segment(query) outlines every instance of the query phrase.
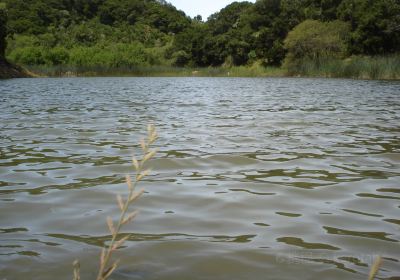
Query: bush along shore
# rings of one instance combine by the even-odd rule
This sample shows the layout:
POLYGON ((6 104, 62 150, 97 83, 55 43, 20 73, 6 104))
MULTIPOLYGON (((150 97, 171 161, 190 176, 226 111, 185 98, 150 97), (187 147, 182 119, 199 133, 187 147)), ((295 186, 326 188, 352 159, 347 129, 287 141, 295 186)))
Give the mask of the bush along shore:
POLYGON ((265 67, 258 63, 248 66, 216 67, 199 67, 201 68, 191 67, 155 66, 128 66, 124 67, 92 66, 89 67, 64 65, 25 65, 24 68, 28 70, 21 73, 21 68, 19 68, 19 75, 8 75, 11 77, 24 77, 34 75, 40 77, 104 77, 108 76, 139 77, 308 77, 331 78, 368 79, 393 80, 400 80, 400 55, 392 55, 390 56, 362 57, 355 56, 343 59, 331 58, 326 58, 315 60, 306 59, 298 62, 294 65, 278 67, 265 67))
POLYGON ((400 55, 393 55, 389 56, 361 57, 351 57, 344 59, 327 58, 315 60, 303 60, 299 62, 291 68, 287 69, 287 74, 290 76, 313 77, 336 78, 366 79, 381 80, 400 80, 400 55))

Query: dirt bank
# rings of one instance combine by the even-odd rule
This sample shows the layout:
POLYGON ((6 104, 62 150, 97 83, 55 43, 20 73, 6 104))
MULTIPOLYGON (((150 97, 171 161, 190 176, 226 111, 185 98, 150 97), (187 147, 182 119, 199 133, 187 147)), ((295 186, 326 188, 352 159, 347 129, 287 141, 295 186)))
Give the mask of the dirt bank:
POLYGON ((0 79, 20 78, 34 77, 33 76, 33 75, 21 67, 12 64, 3 59, 0 59, 0 79))

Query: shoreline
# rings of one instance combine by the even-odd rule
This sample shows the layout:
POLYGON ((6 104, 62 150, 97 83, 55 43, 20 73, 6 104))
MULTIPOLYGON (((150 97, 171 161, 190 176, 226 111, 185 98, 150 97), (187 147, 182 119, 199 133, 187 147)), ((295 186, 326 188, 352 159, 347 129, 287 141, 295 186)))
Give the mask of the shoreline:
POLYGON ((228 68, 224 67, 195 67, 197 68, 185 67, 157 66, 149 66, 125 68, 109 68, 100 66, 98 67, 83 67, 61 66, 25 66, 25 68, 34 73, 40 77, 286 77, 287 73, 280 68, 249 67, 241 66, 228 68))
POLYGON ((10 63, 4 59, 0 59, 0 79, 24 78, 28 78, 37 76, 35 74, 17 65, 10 63))
POLYGON ((139 78, 152 77, 167 77, 188 78, 192 78, 196 77, 201 78, 302 78, 307 79, 307 78, 330 79, 343 79, 377 81, 400 81, 400 77, 393 77, 395 78, 388 77, 376 78, 372 78, 368 76, 360 77, 332 76, 320 75, 299 75, 301 74, 293 75, 288 74, 276 75, 270 75, 267 73, 260 75, 253 75, 247 74, 243 75, 227 74, 219 74, 197 73, 183 73, 179 72, 151 73, 123 72, 110 72, 106 73, 102 72, 91 72, 69 73, 69 72, 52 75, 35 72, 30 72, 30 75, 22 77, 12 77, 15 78, 91 78, 124 77, 128 78, 130 77, 134 78, 135 77, 139 78))
POLYGON ((3 60, 0 63, 0 78, 4 79, 11 78, 22 78, 47 77, 51 78, 96 77, 209 77, 254 78, 314 78, 337 79, 372 80, 385 80, 396 81, 400 80, 400 71, 385 71, 384 65, 378 72, 376 69, 361 69, 353 73, 349 73, 338 70, 337 72, 332 69, 319 69, 308 72, 302 73, 295 71, 289 71, 281 67, 264 67, 260 65, 246 66, 222 67, 210 67, 198 68, 162 66, 151 66, 124 68, 90 67, 58 66, 40 66, 38 65, 21 67, 3 60))

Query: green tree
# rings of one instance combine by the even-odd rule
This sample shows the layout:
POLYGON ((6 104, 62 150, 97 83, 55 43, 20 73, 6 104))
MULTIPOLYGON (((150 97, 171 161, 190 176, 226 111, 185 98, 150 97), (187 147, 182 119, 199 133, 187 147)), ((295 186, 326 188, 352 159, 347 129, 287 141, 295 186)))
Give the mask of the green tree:
POLYGON ((251 44, 251 48, 256 52, 257 58, 262 60, 264 64, 273 65, 280 65, 285 55, 285 50, 283 47, 283 41, 289 31, 304 19, 304 12, 302 12, 305 0, 258 0, 241 18, 241 23, 239 27, 242 34, 242 40, 251 44))
POLYGON ((208 22, 207 22, 211 32, 215 35, 227 33, 229 31, 238 27, 240 19, 241 14, 253 5, 248 2, 234 2, 227 6, 217 13, 212 14, 208 19, 208 22))
POLYGON ((205 52, 206 54, 205 46, 206 42, 210 40, 207 39, 210 35, 207 29, 206 25, 196 23, 191 25, 191 27, 178 34, 174 38, 174 40, 172 48, 174 53, 178 53, 181 51, 185 51, 180 53, 181 54, 185 53, 190 55, 190 60, 186 64, 201 66, 207 66, 209 65, 205 58, 205 52))
POLYGON ((350 28, 348 24, 340 21, 324 22, 313 20, 306 20, 298 25, 291 31, 289 33, 284 42, 284 46, 288 52, 285 61, 285 66, 289 68, 304 60, 309 60, 318 61, 325 58, 330 57, 340 58, 345 56, 347 52, 347 38, 350 28))
POLYGON ((189 54, 183 50, 175 52, 172 56, 173 60, 173 65, 178 67, 182 67, 186 65, 190 62, 190 54, 189 54))
POLYGON ((391 53, 400 51, 400 1, 396 0, 343 0, 338 9, 338 17, 342 20, 349 22, 352 28, 351 39, 351 52, 358 54, 368 54, 372 55, 379 54, 391 53))
POLYGON ((5 56, 6 43, 7 31, 7 14, 6 7, 4 3, 0 3, 0 60, 4 60, 5 56))

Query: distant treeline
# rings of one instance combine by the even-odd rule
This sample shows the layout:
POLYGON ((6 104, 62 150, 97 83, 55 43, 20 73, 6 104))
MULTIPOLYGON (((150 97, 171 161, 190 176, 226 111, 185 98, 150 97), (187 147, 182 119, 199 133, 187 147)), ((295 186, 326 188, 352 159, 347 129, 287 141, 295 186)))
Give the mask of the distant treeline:
POLYGON ((245 2, 235 2, 209 17, 206 21, 199 16, 190 18, 167 2, 159 0, 4 0, 7 12, 1 12, 0 27, 1 51, 5 45, 4 39, 7 35, 7 43, 6 55, 9 60, 24 65, 92 67, 125 68, 143 66, 179 66, 194 67, 223 66, 227 67, 249 65, 278 66, 282 65, 293 72, 300 71, 305 63, 314 62, 314 68, 328 59, 343 60, 348 57, 359 58, 365 56, 385 56, 400 52, 400 0, 259 0, 255 3, 245 2))

